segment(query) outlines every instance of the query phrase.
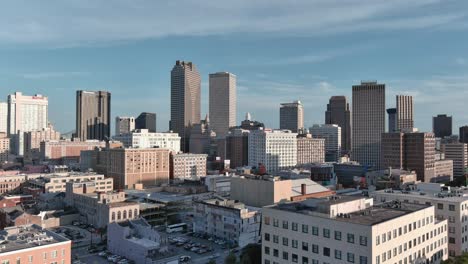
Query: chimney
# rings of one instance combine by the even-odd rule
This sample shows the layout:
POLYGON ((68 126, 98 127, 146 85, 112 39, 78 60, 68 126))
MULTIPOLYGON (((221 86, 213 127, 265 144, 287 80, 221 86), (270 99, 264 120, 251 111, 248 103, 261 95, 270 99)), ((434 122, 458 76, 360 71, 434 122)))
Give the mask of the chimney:
POLYGON ((306 184, 302 183, 304 184, 301 184, 301 193, 302 195, 306 195, 306 184))

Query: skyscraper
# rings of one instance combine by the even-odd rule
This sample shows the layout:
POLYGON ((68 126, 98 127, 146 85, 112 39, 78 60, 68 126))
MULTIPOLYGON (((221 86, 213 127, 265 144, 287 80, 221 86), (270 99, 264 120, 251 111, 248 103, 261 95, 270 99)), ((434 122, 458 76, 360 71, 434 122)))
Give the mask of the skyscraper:
POLYGON ((148 129, 148 132, 153 133, 157 132, 156 131, 156 113, 142 112, 135 120, 135 129, 148 129))
POLYGON ((468 143, 468 126, 463 126, 459 128, 459 141, 462 143, 468 143))
POLYGON ((230 127, 234 127, 236 124, 236 106, 237 102, 236 93, 236 75, 226 72, 217 72, 209 75, 209 110, 210 124, 213 131, 219 136, 224 136, 228 132, 230 127))
POLYGON ((397 109, 395 108, 389 108, 388 110, 387 108, 388 120, 388 132, 390 133, 397 132, 397 109))
POLYGON ((453 135, 452 134, 452 117, 445 114, 440 114, 435 117, 433 117, 433 132, 437 138, 442 138, 453 135))
POLYGON ((28 96, 24 95, 20 92, 16 92, 8 96, 8 134, 12 135, 18 133, 18 131, 25 132, 39 130, 47 127, 48 121, 48 98, 44 96, 37 94, 33 96, 28 96))
POLYGON ((7 134, 8 128, 8 104, 5 102, 0 102, 0 133, 4 133, 7 134))
POLYGON ((329 104, 327 104, 327 109, 325 113, 325 124, 335 124, 341 127, 341 135, 342 151, 348 154, 351 149, 351 113, 350 109, 349 104, 345 96, 332 96, 329 101, 329 104))
POLYGON ((414 121, 413 117, 414 113, 413 106, 413 97, 408 95, 396 95, 396 122, 397 128, 396 126, 397 131, 412 131, 414 127, 414 121))
POLYGON ((76 127, 75 136, 83 140, 93 139, 102 140, 110 137, 111 113, 111 93, 106 91, 86 91, 78 90, 76 98, 76 127))
POLYGON ((311 133, 313 138, 321 139, 325 139, 325 162, 338 162, 341 155, 341 129, 338 125, 334 124, 330 125, 318 125, 316 124, 309 128, 310 133, 311 133))
POLYGON ((201 84, 201 78, 195 66, 192 62, 186 62, 177 60, 171 72, 171 118, 169 128, 174 132, 178 133, 181 138, 181 150, 188 153, 189 150, 190 127, 194 124, 200 123, 200 106, 201 84))
POLYGON ((115 135, 127 134, 135 130, 135 118, 133 117, 122 117, 118 116, 117 118, 116 116, 115 131, 115 135))
POLYGON ((381 134, 385 132, 385 84, 379 84, 375 81, 363 82, 359 85, 354 85, 352 88, 352 107, 353 111, 352 126, 352 149, 351 156, 352 160, 356 161, 366 166, 372 166, 376 168, 380 167, 381 151, 381 134))
POLYGON ((303 115, 303 104, 299 101, 295 101, 292 103, 282 103, 280 109, 280 129, 285 129, 290 130, 294 133, 297 133, 297 131, 304 128, 303 115))

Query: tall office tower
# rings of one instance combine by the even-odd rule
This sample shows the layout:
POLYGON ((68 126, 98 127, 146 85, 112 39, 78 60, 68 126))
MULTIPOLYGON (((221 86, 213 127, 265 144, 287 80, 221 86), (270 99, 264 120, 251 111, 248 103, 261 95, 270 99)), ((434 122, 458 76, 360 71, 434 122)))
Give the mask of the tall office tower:
POLYGON ((247 130, 239 128, 229 130, 231 131, 226 135, 226 159, 230 160, 230 166, 233 170, 238 167, 247 166, 248 164, 248 137, 251 130, 247 130))
POLYGON ((453 160, 453 177, 461 177, 468 173, 468 148, 466 143, 449 143, 442 145, 442 150, 446 158, 444 159, 453 160))
POLYGON ((442 138, 447 137, 452 135, 452 117, 445 114, 440 114, 435 117, 433 117, 433 132, 437 138, 442 138))
POLYGON ((236 124, 236 106, 237 102, 236 93, 236 75, 226 72, 217 72, 209 75, 209 108, 210 124, 213 131, 219 136, 225 136, 230 127, 234 127, 236 124))
POLYGON ((84 140, 92 139, 103 140, 110 137, 111 113, 111 93, 106 91, 86 91, 78 90, 76 96, 76 127, 75 136, 79 138, 83 141, 84 140))
POLYGON ((157 132, 156 131, 156 113, 154 113, 142 112, 135 120, 135 129, 148 129, 148 132, 153 133, 157 132))
POLYGON ((0 133, 7 133, 8 129, 8 104, 5 102, 0 102, 0 133))
POLYGON ((397 132, 397 109, 395 108, 389 108, 388 110, 387 108, 388 120, 388 132, 390 133, 397 132))
POLYGON ((171 72, 171 118, 169 128, 174 132, 178 133, 181 138, 181 145, 182 151, 187 152, 189 151, 189 147, 190 129, 192 125, 200 123, 200 107, 201 85, 201 80, 200 75, 195 66, 192 62, 186 62, 177 60, 171 72))
POLYGON ((313 138, 325 139, 325 162, 338 162, 341 155, 341 129, 338 125, 334 124, 330 125, 318 125, 316 124, 309 128, 309 132, 311 133, 313 138))
POLYGON ((135 118, 133 117, 122 117, 118 116, 117 118, 116 116, 115 131, 115 135, 118 135, 127 134, 135 130, 135 118))
POLYGON ((296 166, 297 162, 297 133, 293 133, 287 130, 252 130, 249 135, 248 142, 248 165, 257 167, 261 164, 265 166, 267 172, 275 172, 296 166))
POLYGON ((382 161, 381 168, 385 169, 389 168, 402 169, 411 171, 412 170, 416 171, 418 179, 425 182, 430 182, 435 180, 435 138, 433 133, 414 132, 408 133, 395 132, 393 133, 382 133, 382 161))
POLYGON ((468 143, 468 126, 463 126, 459 128, 459 141, 462 143, 468 143))
POLYGON ((292 103, 282 103, 280 109, 280 129, 285 129, 290 130, 294 133, 296 133, 300 130, 304 128, 303 113, 303 104, 299 101, 295 101, 292 103))
POLYGON ((404 95, 396 95, 396 122, 397 128, 396 126, 397 131, 404 131, 402 132, 412 131, 414 127, 414 120, 413 115, 414 117, 413 97, 412 96, 404 95))
POLYGON ((341 127, 341 133, 342 152, 349 153, 351 149, 351 113, 350 109, 349 104, 345 96, 332 96, 329 101, 327 105, 327 110, 325 113, 325 124, 336 124, 341 127))
POLYGON ((47 127, 48 121, 48 98, 41 95, 28 96, 24 95, 20 92, 16 92, 8 96, 8 126, 7 130, 10 135, 16 134, 20 131, 25 132, 39 130, 47 127))
POLYGON ((353 161, 356 161, 365 166, 379 168, 381 160, 381 134, 385 132, 385 84, 379 84, 375 81, 370 82, 363 82, 359 85, 352 86, 352 107, 353 111, 352 126, 352 146, 351 157, 353 161))

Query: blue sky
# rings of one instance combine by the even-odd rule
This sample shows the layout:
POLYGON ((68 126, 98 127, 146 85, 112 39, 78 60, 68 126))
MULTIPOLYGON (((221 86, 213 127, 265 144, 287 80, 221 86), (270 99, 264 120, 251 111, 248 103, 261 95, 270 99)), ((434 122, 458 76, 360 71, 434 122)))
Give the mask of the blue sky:
POLYGON ((202 76, 202 116, 208 111, 208 73, 227 70, 238 76, 238 120, 242 120, 246 111, 251 113, 253 118, 264 122, 271 127, 278 127, 279 103, 300 99, 305 104, 305 124, 323 123, 326 104, 331 95, 351 95, 351 86, 363 80, 376 80, 387 84, 387 107, 395 106, 395 94, 410 94, 415 96, 416 126, 425 131, 431 130, 432 116, 443 112, 454 116, 454 134, 459 126, 468 124, 468 1, 462 0, 385 0, 317 0, 299 1, 269 0, 207 1, 77 0, 19 1, 3 2, 0 12, 0 100, 5 101, 8 94, 18 90, 27 94, 40 93, 49 96, 50 121, 63 133, 74 129, 75 115, 75 91, 79 89, 90 90, 104 89, 112 92, 112 115, 136 115, 144 111, 158 113, 158 130, 166 130, 168 126, 170 93, 170 71, 176 59, 189 60, 196 64, 202 76))

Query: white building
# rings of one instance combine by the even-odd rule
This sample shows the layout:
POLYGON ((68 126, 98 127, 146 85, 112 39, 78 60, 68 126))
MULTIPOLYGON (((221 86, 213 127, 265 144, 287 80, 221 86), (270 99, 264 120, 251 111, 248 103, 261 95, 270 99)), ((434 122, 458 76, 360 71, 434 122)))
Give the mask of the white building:
POLYGON ((319 125, 316 124, 309 128, 309 132, 311 133, 313 138, 320 138, 325 139, 325 161, 330 162, 338 162, 341 155, 341 128, 337 125, 333 124, 329 124, 319 125))
POLYGON ((181 153, 179 154, 171 155, 171 178, 175 179, 186 180, 199 180, 201 176, 206 176, 207 172, 207 156, 208 155, 204 154, 181 153))
POLYGON ((468 188, 455 188, 447 187, 442 184, 432 183, 418 183, 411 191, 387 190, 375 191, 371 196, 378 202, 398 201, 406 203, 425 204, 435 206, 435 218, 441 220, 448 219, 448 247, 450 256, 460 255, 465 252, 468 252, 468 188))
POLYGON ((290 168, 297 164, 297 133, 293 133, 289 130, 254 130, 250 132, 248 139, 248 162, 249 166, 259 166, 259 164, 263 164, 269 173, 290 168))
POLYGON ((210 124, 211 128, 217 135, 222 136, 226 135, 230 127, 236 126, 236 106, 237 102, 236 91, 236 77, 234 74, 226 72, 217 72, 209 75, 209 110, 210 124))
POLYGON ((61 192, 66 192, 66 183, 69 182, 83 183, 84 182, 95 182, 96 190, 102 192, 108 192, 113 191, 113 178, 105 178, 105 176, 101 174, 92 173, 70 172, 72 173, 67 172, 65 173, 61 173, 45 174, 40 177, 28 180, 28 186, 36 188, 40 188, 44 193, 61 192))
POLYGON ((193 232, 205 234, 223 239, 229 243, 243 247, 251 243, 258 243, 260 239, 260 226, 261 216, 260 212, 257 208, 244 206, 246 205, 237 201, 218 198, 194 202, 194 211, 193 232))
POLYGON ((464 143, 460 143, 456 142, 457 143, 452 143, 442 144, 442 150, 445 156, 445 159, 449 160, 453 160, 453 177, 461 177, 468 173, 467 169, 468 167, 468 144, 464 143))
POLYGON ((372 199, 348 196, 344 197, 334 196, 327 199, 310 199, 295 203, 285 203, 264 207, 262 211, 262 258, 264 264, 285 263, 301 263, 316 264, 331 263, 335 264, 344 263, 376 264, 391 263, 439 263, 447 258, 447 220, 439 221, 435 219, 434 206, 411 204, 385 204, 373 206, 372 199))
POLYGON ((174 152, 180 152, 180 143, 181 139, 177 133, 169 133, 171 132, 163 133, 155 133, 151 132, 147 129, 137 129, 130 133, 119 135, 115 135, 113 138, 114 140, 119 141, 127 148, 153 148, 157 147, 160 148, 169 149, 174 152))
POLYGON ((131 133, 134 129, 135 131, 135 118, 133 117, 122 117, 118 116, 116 117, 115 130, 115 135, 119 135, 131 133))
POLYGON ((7 127, 8 115, 8 104, 5 102, 0 102, 0 133, 7 133, 8 129, 7 131, 8 125, 7 127))
POLYGON ((32 96, 28 96, 24 95, 20 92, 16 92, 8 96, 8 112, 9 116, 8 129, 8 134, 17 134, 19 130, 25 132, 39 130, 47 127, 48 119, 48 98, 39 94, 32 96))

